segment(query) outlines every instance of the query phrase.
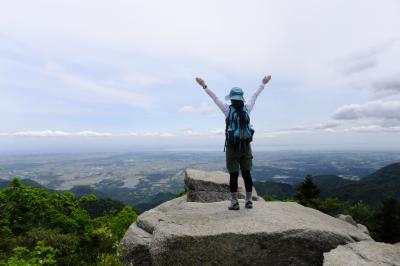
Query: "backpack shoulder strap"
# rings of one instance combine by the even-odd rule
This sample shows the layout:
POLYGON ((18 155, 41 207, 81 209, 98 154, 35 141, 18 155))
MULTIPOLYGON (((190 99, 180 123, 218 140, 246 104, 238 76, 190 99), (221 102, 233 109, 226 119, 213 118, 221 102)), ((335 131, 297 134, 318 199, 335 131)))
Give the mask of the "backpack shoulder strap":
POLYGON ((238 112, 237 111, 236 108, 232 105, 230 105, 229 108, 229 122, 235 121, 234 120, 234 114, 238 112))
POLYGON ((243 109, 248 115, 249 113, 249 111, 246 105, 244 105, 243 109))

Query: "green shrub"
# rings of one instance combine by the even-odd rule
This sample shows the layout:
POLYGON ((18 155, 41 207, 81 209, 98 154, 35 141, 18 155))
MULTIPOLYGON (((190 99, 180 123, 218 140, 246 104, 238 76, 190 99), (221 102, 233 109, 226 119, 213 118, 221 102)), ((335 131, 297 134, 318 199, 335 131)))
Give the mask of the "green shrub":
POLYGON ((267 196, 263 196, 263 199, 266 201, 279 201, 279 199, 277 199, 275 195, 265 195, 267 196))
POLYGON ((179 197, 183 196, 187 194, 187 192, 188 191, 184 190, 180 192, 179 192, 177 196, 178 197, 179 197))
POLYGON ((373 213, 372 209, 366 204, 364 202, 360 201, 355 204, 354 205, 349 207, 345 210, 345 214, 351 215, 354 220, 358 223, 365 225, 367 225, 370 221, 371 216, 372 218, 373 213))
POLYGON ((313 203, 315 208, 320 211, 330 215, 334 216, 340 213, 343 213, 346 208, 347 208, 347 204, 337 199, 331 198, 329 198, 324 200, 316 199, 312 200, 313 203))
POLYGON ((64 265, 77 265, 80 261, 79 252, 80 254, 80 238, 77 234, 71 233, 62 234, 59 230, 55 229, 34 228, 26 233, 26 234, 19 236, 19 240, 20 244, 30 249, 32 249, 38 241, 42 241, 45 245, 50 246, 58 250, 57 257, 59 264, 64 265))
POLYGON ((43 242, 39 241, 32 251, 24 247, 18 247, 14 249, 14 254, 8 258, 4 265, 9 266, 21 266, 38 265, 49 266, 54 265, 58 265, 55 257, 57 250, 49 246, 45 246, 43 242))

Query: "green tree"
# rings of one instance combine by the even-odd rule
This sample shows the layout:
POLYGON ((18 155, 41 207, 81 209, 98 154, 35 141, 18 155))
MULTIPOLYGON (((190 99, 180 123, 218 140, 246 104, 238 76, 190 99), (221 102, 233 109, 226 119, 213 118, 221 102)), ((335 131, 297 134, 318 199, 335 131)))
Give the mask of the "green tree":
POLYGON ((137 214, 133 207, 129 206, 125 206, 114 218, 110 227, 111 228, 114 235, 116 236, 117 240, 120 240, 124 235, 127 229, 132 223, 136 221, 137 217, 137 214))
POLYGON ((301 204, 305 206, 314 207, 315 207, 315 200, 319 198, 320 193, 320 189, 313 183, 311 175, 307 175, 302 183, 297 187, 297 191, 294 197, 301 204))
POLYGON ((393 196, 390 196, 383 200, 381 206, 372 217, 373 224, 372 227, 372 232, 375 240, 389 243, 393 243, 400 242, 400 201, 393 196))

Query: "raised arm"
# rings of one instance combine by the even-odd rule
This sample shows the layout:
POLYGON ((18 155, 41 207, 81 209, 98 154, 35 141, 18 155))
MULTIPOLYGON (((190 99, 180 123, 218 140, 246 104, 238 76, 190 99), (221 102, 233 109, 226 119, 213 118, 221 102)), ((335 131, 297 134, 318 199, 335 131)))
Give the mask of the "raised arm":
POLYGON ((216 94, 209 89, 204 80, 198 77, 197 76, 196 80, 199 85, 203 87, 204 91, 210 96, 215 103, 220 109, 224 114, 226 116, 228 115, 229 109, 228 105, 219 99, 216 94))
POLYGON ((256 91, 250 99, 248 103, 247 102, 247 107, 249 111, 250 112, 251 112, 253 108, 257 98, 264 88, 266 84, 270 81, 271 78, 270 74, 269 76, 265 76, 262 81, 262 83, 261 83, 256 91))

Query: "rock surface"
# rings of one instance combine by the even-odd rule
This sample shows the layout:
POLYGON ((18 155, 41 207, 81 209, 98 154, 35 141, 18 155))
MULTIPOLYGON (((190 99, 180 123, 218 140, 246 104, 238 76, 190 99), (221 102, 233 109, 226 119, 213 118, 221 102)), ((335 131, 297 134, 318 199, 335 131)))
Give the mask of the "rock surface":
POLYGON ((141 265, 152 265, 152 261, 150 253, 149 253, 153 235, 145 231, 137 226, 134 222, 128 229, 123 239, 122 239, 118 248, 120 253, 123 254, 123 259, 126 264, 141 265))
POLYGON ((324 254, 324 266, 353 266, 393 266, 395 265, 400 266, 400 246, 396 245, 392 245, 384 243, 371 241, 360 241, 362 242, 352 243, 342 246, 340 246, 333 250, 324 254))
POLYGON ((340 214, 335 217, 337 218, 358 227, 360 230, 367 234, 370 234, 368 229, 365 225, 361 224, 357 224, 355 220, 349 215, 340 214))
POLYGON ((347 222, 353 225, 357 226, 357 224, 354 220, 351 215, 340 214, 336 216, 337 218, 347 222))
MULTIPOLYGON (((229 179, 229 174, 219 171, 209 172, 191 169, 187 169, 185 173, 185 182, 187 193, 187 200, 195 202, 212 202, 230 200, 229 179)), ((238 196, 241 200, 245 198, 245 189, 244 185, 243 178, 239 177, 238 182, 238 196)), ((262 198, 257 196, 256 191, 253 186, 253 200, 263 200, 262 198)))
POLYGON ((131 225, 119 246, 119 250, 126 264, 137 265, 292 265, 322 265, 323 259, 323 253, 335 248, 339 245, 365 240, 371 240, 370 236, 364 233, 357 227, 313 209, 304 207, 296 203, 284 202, 271 202, 255 201, 253 209, 243 209, 244 201, 240 200, 241 207, 239 211, 227 211, 228 201, 222 201, 209 203, 189 202, 184 196, 165 203, 140 215, 135 223, 131 225))

